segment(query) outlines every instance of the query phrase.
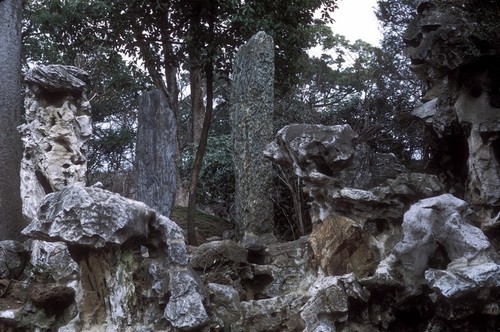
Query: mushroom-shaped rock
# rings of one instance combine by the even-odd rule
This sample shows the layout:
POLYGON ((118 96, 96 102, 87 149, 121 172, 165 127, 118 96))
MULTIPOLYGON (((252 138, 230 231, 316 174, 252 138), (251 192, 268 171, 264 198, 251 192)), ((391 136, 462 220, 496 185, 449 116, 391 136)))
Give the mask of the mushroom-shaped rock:
POLYGON ((356 141, 358 136, 349 125, 339 125, 331 126, 300 124, 293 124, 284 127, 277 133, 274 140, 266 146, 263 154, 277 164, 288 164, 292 166, 296 175, 312 185, 322 185, 335 183, 336 186, 363 189, 368 189, 378 185, 389 178, 394 178, 399 174, 407 172, 406 168, 398 161, 394 154, 388 153, 376 153, 365 143, 356 141))
POLYGON ((73 259, 77 261, 80 271, 81 289, 78 298, 79 315, 74 329, 81 331, 93 330, 100 326, 111 326, 117 330, 125 330, 131 326, 138 330, 145 324, 168 320, 172 326, 182 329, 197 329, 207 321, 208 317, 203 304, 204 296, 200 289, 200 282, 187 267, 188 258, 182 231, 175 223, 144 204, 99 188, 70 185, 57 192, 47 195, 43 201, 34 220, 23 232, 26 235, 47 241, 61 241, 66 243, 73 259), (136 311, 137 298, 144 302, 147 309, 143 311, 136 311))

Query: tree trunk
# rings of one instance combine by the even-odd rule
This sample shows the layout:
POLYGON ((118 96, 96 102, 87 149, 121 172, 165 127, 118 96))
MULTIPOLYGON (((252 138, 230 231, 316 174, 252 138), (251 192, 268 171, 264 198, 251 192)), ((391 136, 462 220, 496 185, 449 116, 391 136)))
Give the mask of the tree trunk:
POLYGON ((15 239, 21 239, 21 230, 25 224, 22 214, 20 191, 20 179, 21 141, 16 127, 21 124, 22 95, 21 78, 21 12, 22 4, 21 0, 2 0, 0 4, 0 104, 0 172, 1 176, 0 195, 0 240, 15 239))
POLYGON ((206 73, 207 95, 207 103, 203 121, 202 130, 200 134, 200 138, 193 165, 189 190, 189 196, 187 216, 187 231, 188 243, 192 245, 196 245, 195 223, 195 219, 194 219, 196 207, 198 181, 207 144, 213 108, 213 72, 212 63, 210 62, 207 66, 206 73))
POLYGON ((203 100, 202 77, 202 70, 201 66, 200 61, 201 56, 199 50, 193 50, 189 60, 195 62, 191 64, 190 75, 191 98, 192 108, 192 125, 191 123, 192 140, 193 146, 197 146, 199 144, 202 133, 205 114, 205 110, 203 100))
MULTIPOLYGON (((188 243, 192 245, 197 245, 195 230, 195 214, 197 198, 198 181, 207 144, 212 115, 213 105, 213 77, 214 73, 213 64, 213 59, 212 48, 214 29, 214 23, 217 13, 217 6, 211 6, 208 20, 209 30, 207 53, 204 66, 206 82, 206 110, 203 109, 203 97, 201 85, 201 58, 200 47, 194 43, 191 47, 189 52, 191 69, 190 73, 193 114, 193 139, 195 138, 195 127, 200 127, 199 119, 203 119, 202 121, 198 140, 192 142, 198 143, 192 169, 189 191, 189 195, 187 217, 187 233, 188 243)), ((200 22, 193 14, 191 22, 191 36, 196 38, 197 31, 201 31, 200 22)))

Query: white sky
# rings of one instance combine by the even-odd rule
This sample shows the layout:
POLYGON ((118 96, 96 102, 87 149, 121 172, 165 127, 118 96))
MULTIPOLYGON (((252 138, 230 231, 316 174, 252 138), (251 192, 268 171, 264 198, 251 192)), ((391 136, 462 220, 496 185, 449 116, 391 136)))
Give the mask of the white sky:
POLYGON ((335 21, 332 27, 333 32, 339 34, 343 35, 352 42, 358 39, 361 39, 373 45, 378 46, 382 37, 379 27, 379 25, 374 13, 374 10, 377 6, 376 0, 339 0, 337 4, 339 8, 332 14, 335 21))

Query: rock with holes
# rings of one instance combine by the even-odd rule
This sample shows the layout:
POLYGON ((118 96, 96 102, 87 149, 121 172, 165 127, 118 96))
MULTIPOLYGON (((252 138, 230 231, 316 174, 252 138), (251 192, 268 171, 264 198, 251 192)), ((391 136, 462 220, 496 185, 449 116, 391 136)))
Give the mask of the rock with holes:
POLYGON ((452 1, 420 1, 417 7, 417 15, 408 28, 405 36, 409 56, 412 61, 413 69, 429 88, 423 98, 423 104, 415 109, 413 113, 424 121, 428 129, 431 151, 429 168, 440 174, 450 192, 458 197, 464 197, 475 210, 484 228, 494 228, 500 226, 500 216, 498 212, 500 201, 500 72, 498 64, 500 53, 498 46, 498 33, 494 25, 486 22, 498 20, 498 7, 494 9, 468 1, 461 6, 452 1))
POLYGON ((404 236, 401 242, 396 245, 389 256, 381 263, 373 275, 366 280, 367 284, 390 285, 406 287, 411 292, 417 291, 418 287, 425 284, 447 298, 455 298, 473 293, 479 290, 499 289, 500 266, 496 262, 496 256, 494 250, 485 234, 481 230, 470 223, 470 218, 472 211, 467 203, 449 194, 445 194, 422 200, 412 206, 409 211, 404 214, 403 231, 404 236), (438 249, 446 251, 444 255, 449 261, 441 261, 442 269, 430 268, 429 264, 438 252, 438 249))
POLYGON ((270 298, 303 290, 308 288, 312 278, 308 274, 309 270, 310 252, 307 239, 306 237, 302 237, 295 241, 271 244, 266 248, 260 251, 249 250, 249 268, 248 273, 244 275, 242 282, 247 289, 251 289, 251 293, 254 299, 263 298, 270 298))
POLYGON ((368 189, 377 185, 389 178, 395 178, 398 174, 408 172, 393 154, 375 153, 364 143, 356 141, 358 134, 353 131, 349 125, 340 125, 332 126, 301 124, 290 124, 279 130, 272 142, 267 145, 264 151, 264 155, 275 163, 281 164, 285 163, 292 166, 296 175, 304 179, 308 182, 321 184, 330 183, 339 187, 348 187, 360 189, 368 189))
POLYGON ((278 131, 274 140, 266 148, 264 154, 273 161, 280 164, 289 164, 304 183, 303 190, 310 198, 310 212, 313 228, 309 241, 312 250, 311 261, 315 266, 320 266, 328 275, 340 275, 353 272, 360 277, 366 277, 372 273, 379 262, 401 238, 401 219, 408 206, 419 199, 441 194, 444 189, 437 177, 429 174, 411 173, 401 164, 393 154, 375 152, 367 144, 357 140, 358 135, 347 125, 328 126, 301 124, 292 124, 278 131))
POLYGON ((25 108, 26 112, 26 123, 19 127, 22 137, 24 151, 21 166, 21 196, 23 203, 23 214, 28 221, 34 218, 38 207, 46 194, 60 190, 65 186, 74 183, 84 185, 87 160, 86 155, 88 141, 92 133, 92 128, 89 103, 84 92, 88 79, 88 73, 75 67, 55 65, 33 67, 25 76, 26 88, 25 108))

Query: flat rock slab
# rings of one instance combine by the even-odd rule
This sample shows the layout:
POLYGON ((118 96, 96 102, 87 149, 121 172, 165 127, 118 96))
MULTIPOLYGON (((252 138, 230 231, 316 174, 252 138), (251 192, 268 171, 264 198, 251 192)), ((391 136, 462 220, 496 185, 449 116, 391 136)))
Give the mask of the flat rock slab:
POLYGON ((33 68, 26 73, 24 81, 30 85, 36 85, 50 92, 78 92, 82 93, 86 87, 89 77, 88 73, 76 67, 59 65, 49 65, 45 66, 41 65, 33 68))
POLYGON ((84 246, 92 248, 101 248, 105 246, 120 245, 131 238, 148 237, 150 223, 155 217, 155 211, 143 203, 131 200, 99 188, 89 187, 82 187, 78 185, 71 185, 58 192, 47 195, 41 205, 36 217, 23 231, 24 235, 51 242, 62 241, 68 244, 84 246))

